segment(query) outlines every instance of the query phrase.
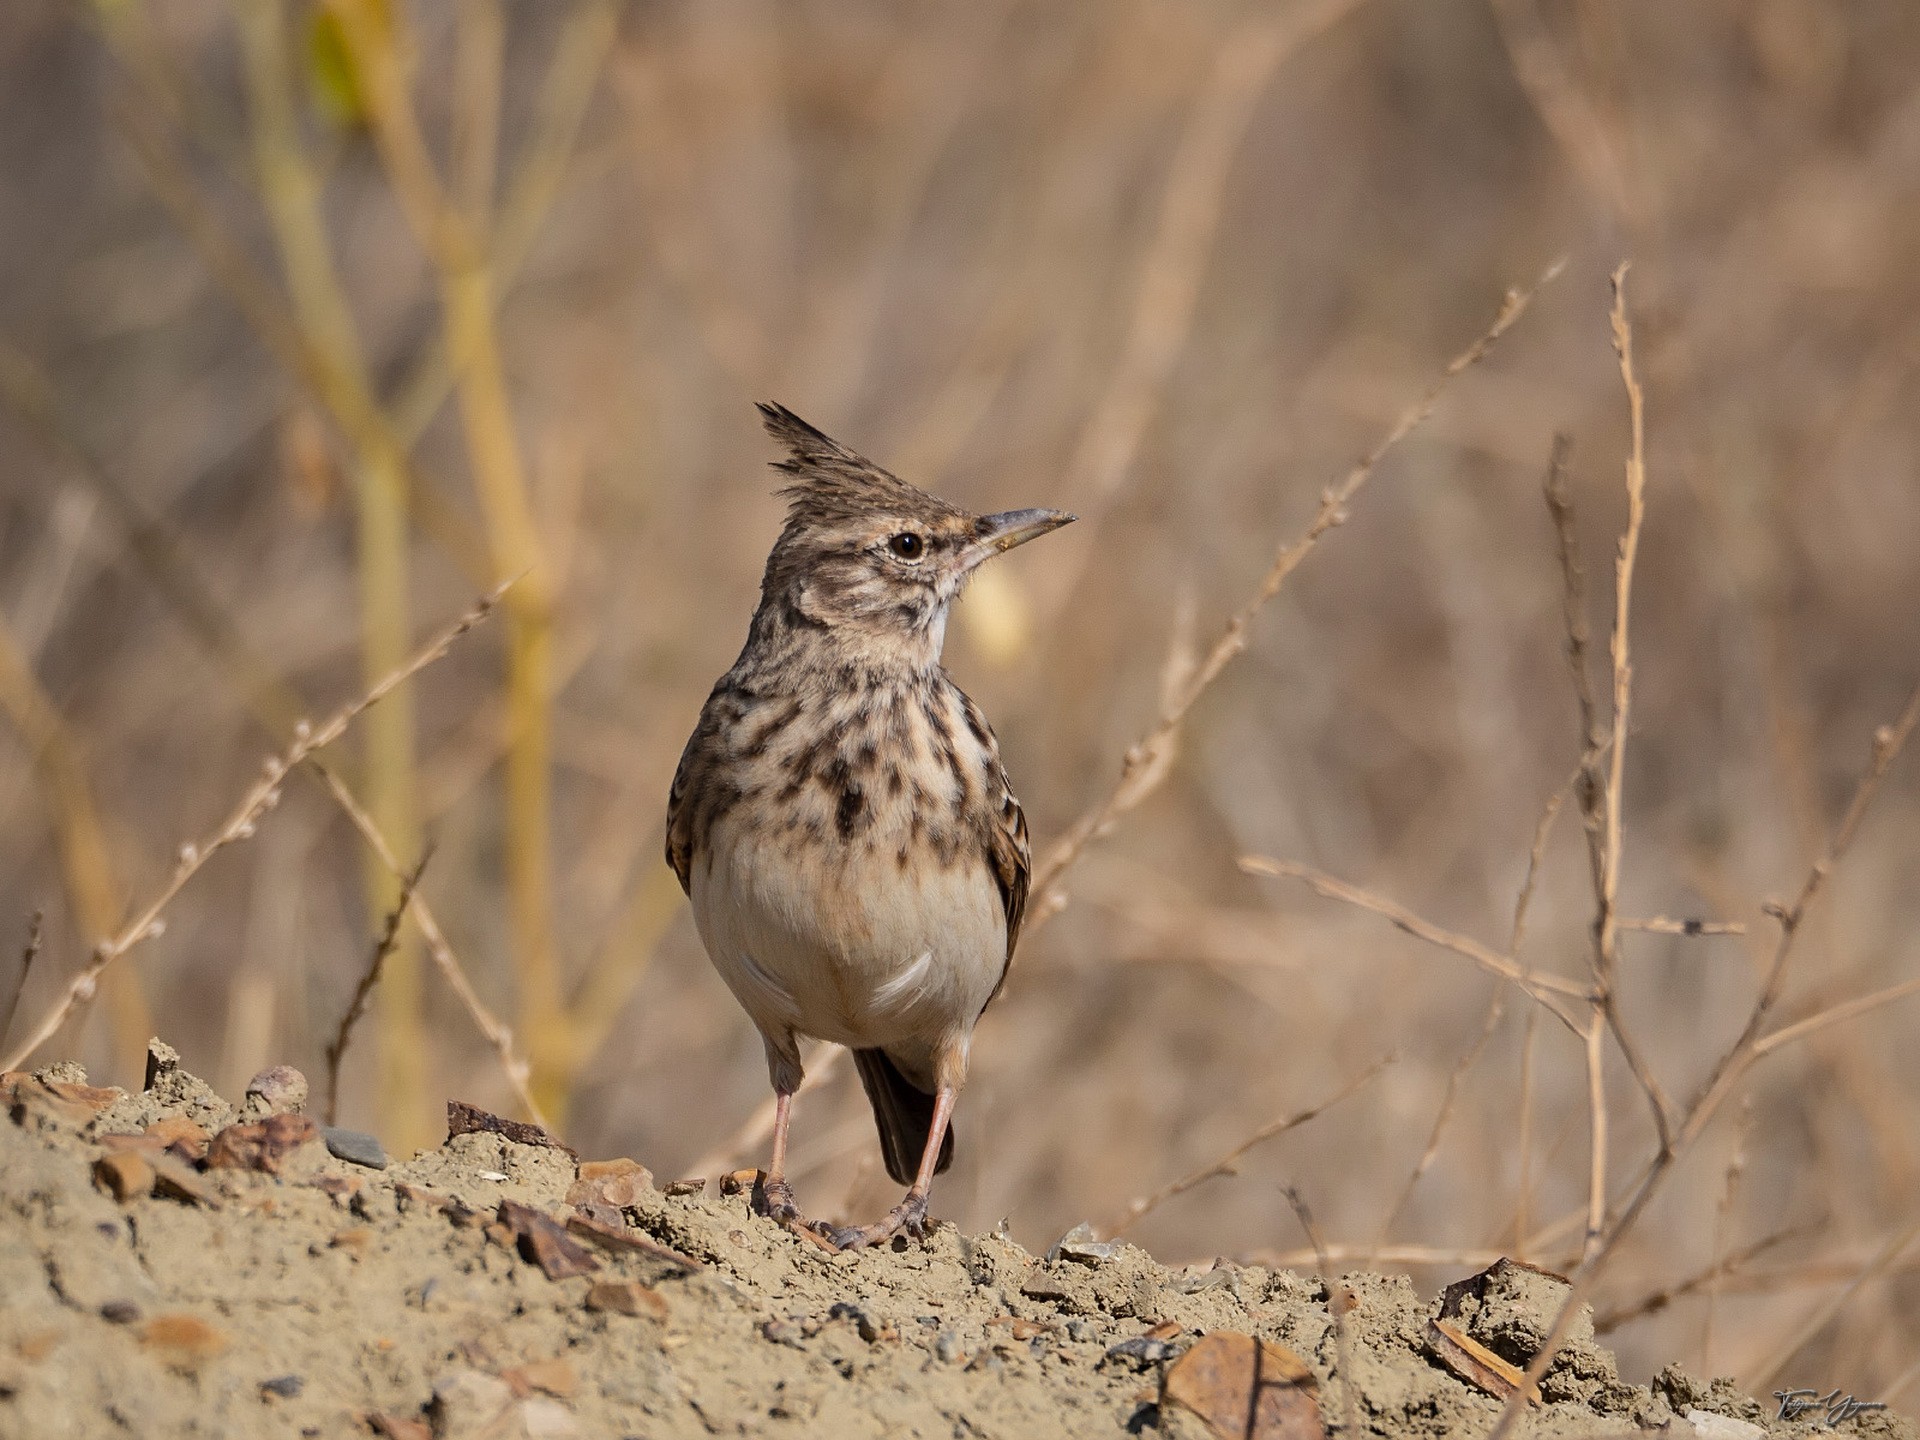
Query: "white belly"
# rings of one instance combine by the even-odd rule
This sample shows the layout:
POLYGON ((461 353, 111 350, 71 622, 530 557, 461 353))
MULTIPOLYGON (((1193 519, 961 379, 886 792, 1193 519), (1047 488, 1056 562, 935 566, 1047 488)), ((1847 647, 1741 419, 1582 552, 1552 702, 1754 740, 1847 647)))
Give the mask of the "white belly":
POLYGON ((721 818, 689 878, 692 906, 700 935, 717 970, 760 1028, 773 1036, 788 1031, 862 1048, 965 1038, 999 981, 1006 958, 1005 916, 983 857, 965 854, 949 865, 899 866, 896 843, 883 830, 847 844, 755 829, 740 806, 721 818))

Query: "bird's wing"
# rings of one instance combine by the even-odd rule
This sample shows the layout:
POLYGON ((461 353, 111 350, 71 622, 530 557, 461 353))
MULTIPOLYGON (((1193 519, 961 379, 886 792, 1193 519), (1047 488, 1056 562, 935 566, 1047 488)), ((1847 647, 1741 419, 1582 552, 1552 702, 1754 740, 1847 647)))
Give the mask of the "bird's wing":
POLYGON ((690 893, 690 877, 692 858, 692 841, 691 806, 686 802, 692 774, 700 762, 697 752, 701 739, 700 729, 696 729, 681 757, 671 786, 668 802, 665 841, 665 858, 685 892, 690 893))
POLYGON ((987 775, 986 817, 984 826, 986 858, 1001 899, 1006 922, 1006 956, 1001 976, 988 1003, 1004 989, 1024 917, 1029 892, 1031 857, 1026 820, 1002 764, 996 737, 976 704, 963 692, 959 693, 969 728, 982 745, 987 775))

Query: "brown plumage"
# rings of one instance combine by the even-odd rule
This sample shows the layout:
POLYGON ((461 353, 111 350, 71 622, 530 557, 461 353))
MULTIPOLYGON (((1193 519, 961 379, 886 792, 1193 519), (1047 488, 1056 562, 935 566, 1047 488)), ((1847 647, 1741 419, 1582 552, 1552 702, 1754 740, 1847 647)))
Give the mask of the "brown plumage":
POLYGON ((783 1172, 791 1098, 802 1076, 798 1037, 812 1036, 849 1045, 872 1104, 889 1173, 911 1189, 878 1225, 833 1233, 835 1244, 858 1245, 923 1226, 928 1185, 952 1161, 951 1108, 966 1075, 973 1024, 1004 983, 1024 913, 1030 867, 1026 827, 986 719, 939 663, 949 605, 982 561, 1070 521, 1061 512, 1029 510, 977 517, 898 479, 777 406, 761 406, 768 430, 786 449, 788 517, 768 559, 760 601, 739 659, 713 688, 683 755, 669 796, 666 857, 689 895, 708 956, 762 1033, 777 1101, 773 1156, 761 1189, 766 1210, 791 1226, 801 1223, 783 1172))

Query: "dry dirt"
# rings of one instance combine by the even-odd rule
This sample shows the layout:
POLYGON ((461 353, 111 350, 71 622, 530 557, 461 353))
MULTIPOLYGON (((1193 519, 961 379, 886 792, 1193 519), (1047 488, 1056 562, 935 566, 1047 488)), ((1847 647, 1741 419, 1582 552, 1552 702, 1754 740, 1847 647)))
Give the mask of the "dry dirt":
MULTIPOLYGON (((1369 1433, 1409 1437, 1484 1434, 1500 1410, 1496 1400, 1442 1366, 1430 1322, 1439 1308, 1402 1277, 1353 1274, 1330 1288, 1315 1277, 1230 1264, 1171 1270, 1132 1246, 1073 1245, 1049 1263, 998 1236, 964 1237, 942 1225, 929 1241, 861 1254, 827 1254, 751 1214, 745 1195, 669 1194, 630 1162, 585 1167, 565 1150, 479 1129, 385 1169, 343 1161, 292 1106, 304 1088, 288 1071, 232 1106, 156 1046, 143 1093, 89 1088, 70 1064, 0 1082, 0 1397, 0 1436, 658 1436, 717 1435, 1019 1437, 1222 1434, 1179 1399, 1227 1382, 1201 1364, 1257 1338, 1301 1357, 1312 1374, 1233 1433, 1302 1436, 1352 1420, 1369 1433)), ((1625 1384, 1587 1326, 1549 1372, 1521 1433, 1570 1437, 1661 1429, 1672 1436, 1810 1433, 1812 1426, 1769 1424, 1773 1406, 1669 1367, 1648 1386, 1625 1384)), ((1541 1273, 1503 1266, 1455 1308, 1457 1327, 1498 1355, 1525 1362, 1553 1313, 1561 1283, 1541 1273)), ((1868 1412, 1841 1431, 1914 1439, 1912 1422, 1868 1412)))

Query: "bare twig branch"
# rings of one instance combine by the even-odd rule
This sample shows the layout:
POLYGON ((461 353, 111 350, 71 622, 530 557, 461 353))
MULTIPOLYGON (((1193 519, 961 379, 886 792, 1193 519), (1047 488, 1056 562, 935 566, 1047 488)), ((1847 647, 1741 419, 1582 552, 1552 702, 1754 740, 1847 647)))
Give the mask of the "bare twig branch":
POLYGON ((401 927, 432 852, 425 849, 413 869, 402 877, 396 903, 389 913, 365 971, 356 985, 333 1040, 325 1047, 327 1078, 325 1109, 326 1124, 336 1124, 338 1091, 342 1059, 350 1041, 352 1030, 364 1013, 367 1002, 380 979, 387 959, 396 947, 401 927))
POLYGON ((1618 929, 1689 937, 1744 936, 1748 927, 1741 921, 1704 921, 1696 918, 1676 919, 1665 916, 1640 918, 1620 918, 1615 922, 1618 929))
POLYGON ((27 938, 23 949, 20 968, 5 1009, 4 1014, 0 1014, 0 1042, 3 1042, 11 1026, 34 964, 40 952, 42 940, 43 912, 35 911, 29 922, 27 938))
POLYGON ((1660 1312, 1676 1301, 1703 1290, 1711 1296, 1720 1281, 1741 1271, 1752 1261, 1781 1244, 1808 1233, 1810 1227, 1801 1226, 1780 1230, 1737 1250, 1722 1256, 1709 1266, 1625 1304, 1601 1313, 1594 1321, 1595 1334, 1607 1334, 1643 1317, 1660 1312))
POLYGON ((1920 1234, 1920 1222, 1916 1222, 1891 1236, 1869 1261, 1858 1269, 1840 1289, 1823 1303, 1759 1365, 1750 1378, 1752 1389, 1763 1394, 1784 1367, 1838 1315, 1864 1286, 1887 1271, 1920 1234))
MULTIPOLYGON (((494 1050, 503 1071, 531 1121, 546 1129, 552 1129, 529 1087, 529 1065, 517 1052, 512 1030, 482 1002, 424 898, 415 891, 410 908, 430 956, 484 1038, 494 1050)), ((344 811, 378 859, 393 874, 405 878, 396 857, 376 824, 335 774, 310 758, 306 766, 319 776, 337 805, 344 811)))
POLYGON ((16 1069, 55 1034, 77 1008, 94 995, 102 971, 141 942, 163 933, 162 911, 218 850, 252 837, 259 821, 277 805, 288 772, 340 737, 357 717, 415 674, 441 658, 461 637, 487 617, 515 580, 509 579, 488 592, 467 612, 423 646, 406 663, 315 727, 295 725, 295 738, 285 751, 266 760, 262 778, 253 785, 225 821, 201 843, 183 846, 177 864, 162 890, 112 937, 101 943, 55 1004, 14 1051, 0 1061, 0 1070, 16 1069))
POLYGON ((1393 1227, 1421 1179, 1437 1157, 1445 1128, 1453 1112, 1462 1080, 1484 1052, 1504 1012, 1504 989, 1496 987, 1490 1000, 1483 1024, 1474 1042, 1460 1058, 1449 1074, 1425 1148, 1381 1222, 1378 1232, 1378 1243, 1383 1249, 1393 1227))
POLYGON ((1481 360, 1527 309, 1537 291, 1560 273, 1565 261, 1555 261, 1529 289, 1509 291, 1494 321, 1472 345, 1454 357, 1422 398, 1408 408, 1369 453, 1324 494, 1314 518, 1295 540, 1282 546, 1251 598, 1234 615, 1178 693, 1168 697, 1155 724, 1127 751, 1117 783, 1107 795, 1087 810, 1049 850, 1034 870, 1027 926, 1029 933, 1065 903, 1053 894, 1058 882, 1089 845, 1155 791, 1166 776, 1169 757, 1186 716, 1232 660, 1247 647, 1250 624, 1324 535, 1345 521, 1348 506, 1387 455, 1429 416, 1452 379, 1481 360))
POLYGON ((1329 1252, 1303 1196, 1295 1186, 1289 1185, 1282 1190, 1313 1249, 1317 1269, 1325 1281, 1328 1310, 1335 1330, 1336 1350, 1342 1391, 1345 1435, 1360 1434, 1357 1417, 1358 1394, 1356 1377, 1353 1372, 1349 1329, 1346 1316, 1353 1307, 1353 1299, 1344 1285, 1337 1283, 1332 1273, 1329 1252))
MULTIPOLYGON (((1746 1069, 1764 1055, 1822 1026, 1849 1019, 1905 995, 1920 992, 1918 979, 1830 1009, 1761 1038, 1761 1030, 1778 997, 1796 937, 1810 908, 1849 848, 1891 765, 1904 748, 1920 718, 1920 687, 1916 687, 1897 721, 1875 731, 1870 764, 1824 854, 1814 863, 1792 907, 1780 910, 1781 936, 1766 980, 1743 1029, 1689 1103, 1668 1144, 1662 1145, 1644 1166, 1598 1246, 1591 1249, 1571 1275, 1572 1287, 1526 1374, 1536 1384, 1560 1352, 1578 1310, 1622 1238, 1629 1233, 1680 1157, 1711 1121, 1746 1069)), ((1523 1408, 1509 1401, 1489 1439, 1503 1440, 1517 1422, 1523 1408)))
MULTIPOLYGON (((1720 1257, 1725 1248, 1747 1162, 1747 1148, 1753 1120, 1752 1098, 1750 1094, 1743 1103, 1732 1154, 1725 1170, 1721 1194, 1715 1210, 1712 1255, 1720 1257)), ((1703 1370, 1712 1374, 1715 1321, 1722 1274, 1717 1273, 1710 1276, 1706 1284, 1706 1297, 1702 1326, 1701 1356, 1703 1370)))
POLYGON ((1299 879, 1319 894, 1381 915, 1406 933, 1467 958, 1490 973, 1521 988, 1577 1035, 1583 1030, 1558 997, 1565 996, 1584 998, 1589 994, 1587 986, 1549 974, 1529 970, 1473 938, 1445 930, 1395 902, 1359 888, 1305 865, 1264 856, 1242 856, 1238 866, 1245 873, 1299 879))
POLYGON ((1395 1057, 1389 1054, 1383 1056, 1332 1095, 1309 1108, 1269 1122, 1216 1160, 1149 1194, 1132 1200, 1121 1213, 1100 1230, 1105 1239, 1117 1237, 1165 1202, 1209 1180, 1236 1174, 1239 1162, 1254 1149, 1269 1140, 1307 1123, 1362 1088, 1394 1061, 1395 1057))

